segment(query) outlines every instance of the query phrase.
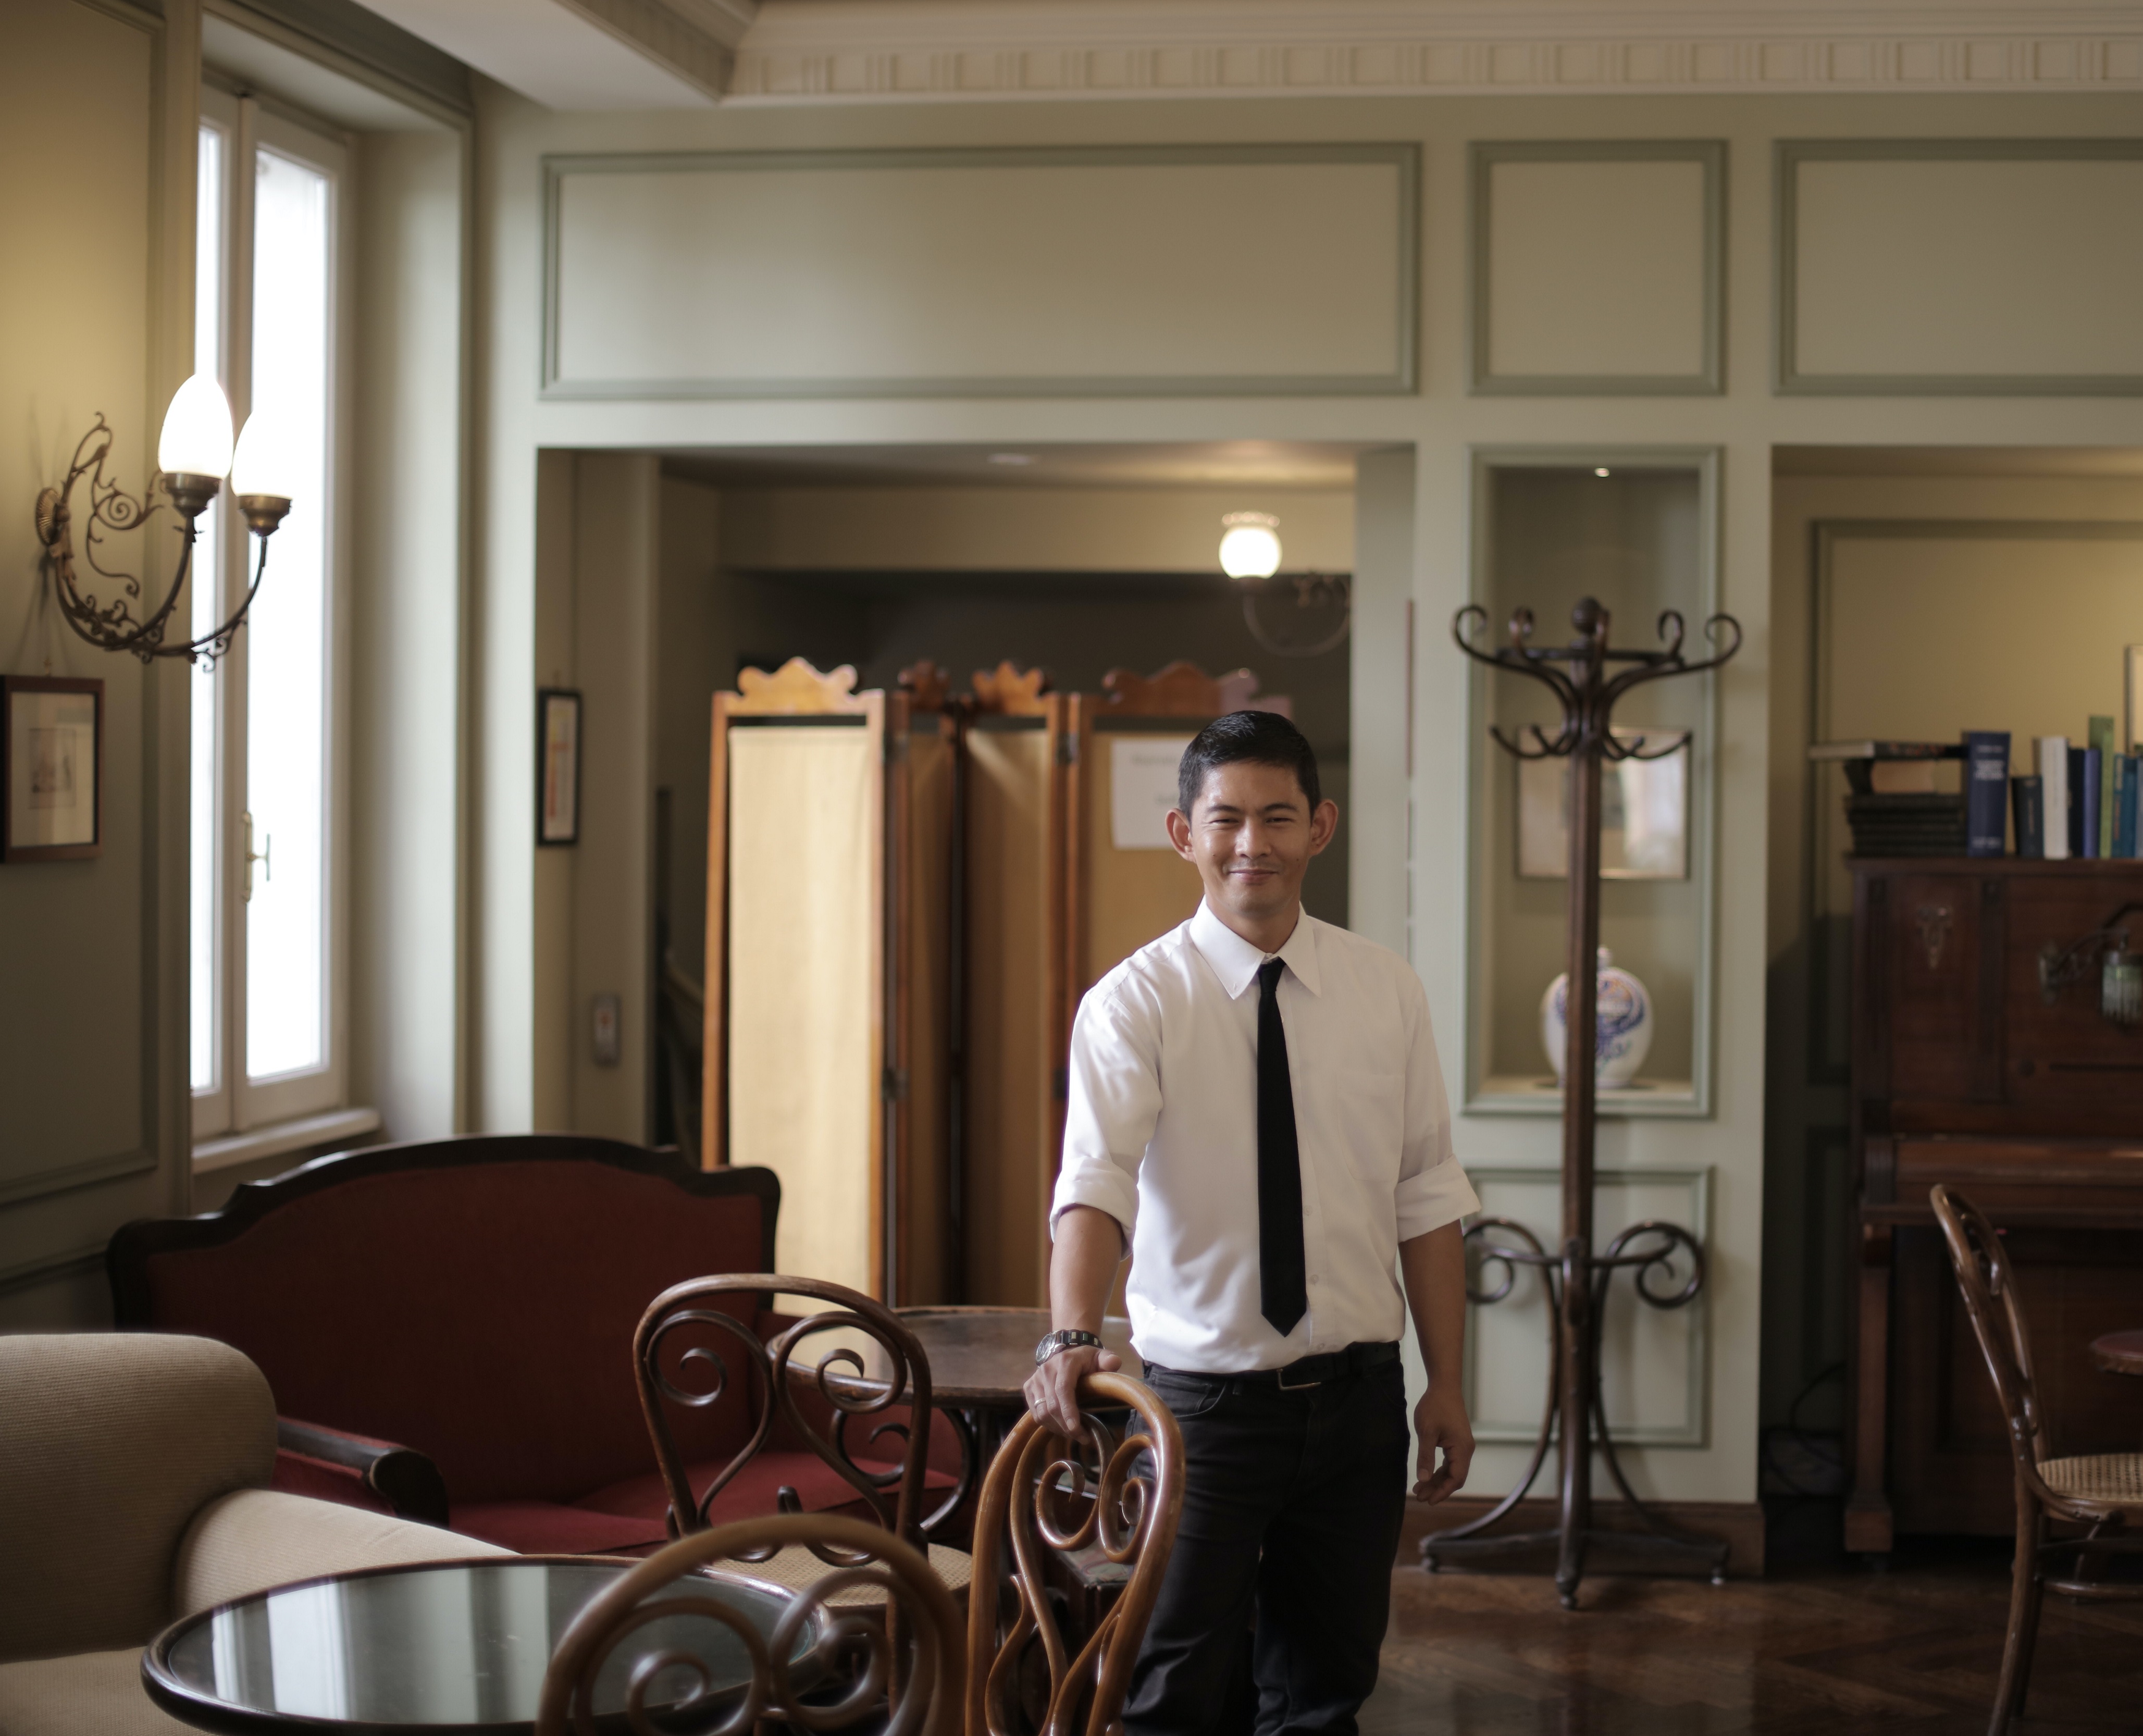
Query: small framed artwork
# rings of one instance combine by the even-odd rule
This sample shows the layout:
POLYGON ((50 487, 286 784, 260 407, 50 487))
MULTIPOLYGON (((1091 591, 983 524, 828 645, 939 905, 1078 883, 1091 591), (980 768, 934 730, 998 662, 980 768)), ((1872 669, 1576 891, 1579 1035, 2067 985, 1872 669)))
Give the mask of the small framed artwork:
MULTIPOLYGON (((1610 879, 1685 879, 1689 874, 1688 828, 1690 737, 1685 730, 1617 726, 1612 731, 1618 742, 1660 757, 1603 761, 1601 770, 1601 878, 1610 879)), ((1572 762, 1565 757, 1517 761, 1517 873, 1524 878, 1566 878, 1569 872, 1568 813, 1572 762)))
POLYGON ((539 846, 570 846, 577 843, 580 782, 582 695, 577 690, 543 689, 538 691, 537 840, 539 846))
POLYGON ((0 675, 0 861, 12 863, 80 859, 100 855, 104 683, 101 680, 0 675))

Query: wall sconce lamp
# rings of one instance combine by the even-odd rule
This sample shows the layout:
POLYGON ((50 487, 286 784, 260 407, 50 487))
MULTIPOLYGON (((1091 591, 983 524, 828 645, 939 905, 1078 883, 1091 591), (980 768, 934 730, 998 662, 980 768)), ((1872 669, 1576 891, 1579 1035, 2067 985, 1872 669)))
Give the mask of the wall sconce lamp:
POLYGON ((1260 512, 1238 512, 1224 515, 1219 558, 1223 572, 1242 589, 1245 624, 1259 645, 1274 655, 1288 657, 1313 657, 1334 650, 1346 639, 1351 626, 1351 576, 1311 572, 1280 576, 1283 548, 1278 532, 1279 518, 1260 512), (1298 609, 1337 606, 1341 612, 1339 625, 1325 638, 1309 643, 1285 643, 1269 636, 1257 616, 1258 596, 1283 583, 1293 586, 1298 609))
POLYGON ((79 636, 103 650, 132 653, 146 664, 158 657, 181 657, 210 667, 227 651, 260 586, 268 539, 292 504, 284 459, 259 416, 250 417, 233 451, 231 413, 220 384, 209 375, 196 373, 176 392, 161 430, 157 482, 183 521, 184 547, 176 574, 161 605, 138 621, 133 609, 143 595, 140 579, 102 566, 97 552, 106 535, 141 527, 163 503, 126 494, 103 474, 113 436, 101 413, 77 444, 64 484, 42 491, 36 504, 36 526, 62 613, 79 636), (242 603, 224 624, 197 639, 167 645, 163 639, 191 570, 200 517, 215 499, 229 473, 240 511, 260 545, 250 586, 242 603), (86 481, 88 505, 83 534, 83 556, 92 571, 121 587, 121 593, 106 603, 77 586, 72 537, 74 490, 86 481))

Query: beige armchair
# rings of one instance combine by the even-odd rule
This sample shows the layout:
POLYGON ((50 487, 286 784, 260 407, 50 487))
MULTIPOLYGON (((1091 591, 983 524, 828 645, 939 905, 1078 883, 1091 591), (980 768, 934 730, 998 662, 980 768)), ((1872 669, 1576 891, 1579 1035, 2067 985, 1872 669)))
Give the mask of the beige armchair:
POLYGON ((0 1336, 0 1503, 7 1543, 0 1550, 0 1732, 16 1736, 162 1736, 185 1729, 152 1705, 140 1682, 140 1652, 157 1631, 178 1617, 275 1584, 363 1566, 511 1553, 478 1541, 359 1509, 270 1491, 278 1442, 274 1401, 262 1372, 241 1353, 210 1339, 147 1333, 0 1336))

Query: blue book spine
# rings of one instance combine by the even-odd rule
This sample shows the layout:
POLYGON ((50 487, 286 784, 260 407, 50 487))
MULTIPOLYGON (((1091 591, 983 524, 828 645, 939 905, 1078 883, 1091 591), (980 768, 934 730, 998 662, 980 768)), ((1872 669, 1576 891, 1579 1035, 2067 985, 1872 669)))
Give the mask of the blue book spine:
POLYGON ((2086 748, 2072 746, 2066 750, 2068 764, 2066 819, 2068 854, 2072 859, 2084 855, 2084 809, 2083 790, 2086 769, 2086 748))
POLYGON ((2086 858, 2095 858, 2101 854, 2099 845, 2103 814, 2101 809, 2102 750, 2096 748, 2083 749, 2082 787, 2082 832, 2079 853, 2086 858))
POLYGON ((2008 732, 1973 730, 1964 733, 1967 855, 1974 857, 2000 857, 2007 853, 2007 799, 2010 739, 2008 732))
POLYGON ((2139 774, 2143 774, 2143 763, 2134 754, 2116 755, 2115 777, 2116 809, 2114 856, 2131 860, 2139 855, 2138 838, 2139 774))

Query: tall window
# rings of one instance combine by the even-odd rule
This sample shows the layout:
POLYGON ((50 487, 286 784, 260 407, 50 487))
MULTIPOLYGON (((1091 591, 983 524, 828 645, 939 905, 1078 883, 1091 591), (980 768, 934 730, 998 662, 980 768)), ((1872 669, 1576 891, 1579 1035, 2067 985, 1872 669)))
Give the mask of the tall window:
MULTIPOLYGON (((191 1071, 196 1138, 250 1129, 339 1105, 344 1090, 339 1027, 334 623, 338 555, 339 284, 346 171, 344 151, 331 138, 214 90, 203 91, 195 366, 220 378, 240 423, 255 416, 283 448, 294 482, 292 509, 269 544, 266 574, 245 625, 215 671, 193 676, 191 1071)), ((195 635, 209 631, 245 597, 256 550, 226 495, 202 518, 192 601, 195 635)))

